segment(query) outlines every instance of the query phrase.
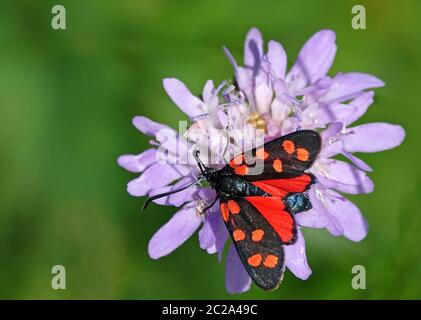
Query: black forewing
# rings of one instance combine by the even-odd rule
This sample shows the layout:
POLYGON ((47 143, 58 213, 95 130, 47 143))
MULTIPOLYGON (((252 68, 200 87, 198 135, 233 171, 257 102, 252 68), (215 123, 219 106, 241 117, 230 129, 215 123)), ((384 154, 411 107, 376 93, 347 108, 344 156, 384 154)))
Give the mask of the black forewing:
POLYGON ((239 206, 241 210, 235 214, 230 213, 227 220, 224 219, 228 230, 242 262, 248 273, 254 282, 260 287, 267 290, 276 289, 282 281, 284 270, 284 255, 283 244, 279 237, 274 230, 262 215, 244 198, 235 197, 221 201, 221 205, 226 205, 230 201, 235 201, 239 206), (263 230, 264 234, 260 241, 253 241, 253 231, 263 230), (258 260, 254 259, 255 267, 249 263, 249 259, 256 255, 261 255, 261 262, 256 266, 258 260), (235 235, 236 230, 241 230, 244 234, 244 239, 240 240, 235 235), (273 260, 277 260, 275 264, 273 260))
POLYGON ((321 149, 321 137, 317 132, 310 130, 301 130, 286 135, 268 142, 261 146, 243 153, 243 154, 232 159, 227 167, 235 173, 241 176, 248 181, 252 181, 270 179, 291 178, 299 175, 306 170, 309 169, 316 159, 321 149), (265 154, 265 159, 259 158, 259 154, 265 154))

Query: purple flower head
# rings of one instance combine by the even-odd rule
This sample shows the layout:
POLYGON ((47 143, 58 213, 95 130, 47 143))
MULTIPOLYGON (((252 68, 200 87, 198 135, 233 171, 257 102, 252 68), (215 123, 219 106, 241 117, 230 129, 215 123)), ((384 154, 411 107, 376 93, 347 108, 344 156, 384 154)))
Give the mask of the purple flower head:
MULTIPOLYGON (((322 139, 322 151, 310 170, 317 178, 317 183, 308 191, 313 208, 309 211, 298 213, 295 217, 299 227, 297 243, 285 247, 285 265, 297 278, 306 279, 312 274, 306 256, 304 237, 300 227, 325 228, 333 235, 346 237, 352 241, 361 241, 367 234, 369 225, 357 207, 342 194, 360 194, 372 192, 375 186, 367 173, 372 171, 371 167, 353 153, 378 152, 396 147, 404 140, 405 132, 400 126, 384 123, 372 123, 355 126, 351 125, 362 116, 373 102, 374 92, 366 90, 384 86, 383 82, 374 76, 357 72, 339 73, 332 77, 327 75, 336 54, 335 32, 328 30, 322 30, 313 35, 304 45, 291 69, 287 73, 287 56, 282 45, 275 41, 269 41, 266 52, 260 31, 253 27, 247 35, 244 47, 244 63, 241 67, 225 47, 224 50, 234 68, 236 86, 223 82, 216 87, 212 80, 207 81, 200 98, 193 95, 181 81, 173 78, 163 79, 164 89, 172 100, 188 117, 191 123, 182 123, 180 133, 167 126, 140 116, 133 119, 134 126, 144 134, 152 137, 150 148, 137 155, 124 155, 118 158, 119 166, 141 175, 128 183, 128 192, 134 196, 153 196, 182 188, 197 181, 200 172, 192 154, 199 149, 201 159, 205 164, 219 169, 235 155, 280 136, 301 129, 311 129, 320 132, 322 139), (348 161, 336 160, 337 155, 343 155, 348 161)), ((229 293, 239 293, 250 289, 251 281, 231 241, 219 211, 219 205, 215 204, 204 214, 200 214, 217 196, 213 189, 196 184, 186 190, 154 200, 157 204, 174 206, 180 208, 170 220, 156 232, 149 243, 148 252, 152 258, 157 259, 170 253, 183 243, 198 230, 199 246, 211 254, 217 254, 219 262, 227 241, 229 242, 226 263, 226 288, 229 293)))

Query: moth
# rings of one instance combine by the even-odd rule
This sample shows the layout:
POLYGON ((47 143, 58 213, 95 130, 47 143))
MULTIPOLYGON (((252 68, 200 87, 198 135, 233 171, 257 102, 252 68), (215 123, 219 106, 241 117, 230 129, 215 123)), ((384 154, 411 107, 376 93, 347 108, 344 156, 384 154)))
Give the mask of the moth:
MULTIPOLYGON (((238 155, 222 168, 218 170, 205 166, 200 159, 198 153, 194 154, 203 177, 216 192, 217 196, 214 202, 203 211, 205 211, 219 201, 220 212, 241 260, 252 280, 260 287, 266 290, 276 289, 282 281, 285 265, 284 246, 291 245, 297 241, 297 226, 293 215, 313 208, 306 192, 316 181, 315 177, 307 171, 315 161, 321 149, 321 138, 317 132, 310 130, 300 130, 270 141, 261 146, 238 155)), ((152 200, 186 189, 189 185, 181 189, 152 197, 145 202, 144 209, 152 200)))

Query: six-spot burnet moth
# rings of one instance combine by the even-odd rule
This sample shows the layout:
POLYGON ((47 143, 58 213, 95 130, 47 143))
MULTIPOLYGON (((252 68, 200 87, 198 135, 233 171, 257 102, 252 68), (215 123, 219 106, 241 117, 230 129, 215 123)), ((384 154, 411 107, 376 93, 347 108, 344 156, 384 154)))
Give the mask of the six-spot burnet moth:
MULTIPOLYGON (((311 166, 319 154, 321 146, 321 138, 317 132, 309 130, 301 130, 286 135, 266 143, 262 146, 240 154, 230 161, 228 165, 219 170, 205 166, 200 160, 197 152, 195 156, 202 175, 200 179, 208 181, 217 194, 215 201, 202 212, 204 212, 211 207, 219 200, 221 214, 234 244, 244 266, 253 281, 260 287, 267 290, 276 289, 282 280, 284 269, 284 253, 283 246, 294 244, 297 239, 297 227, 294 217, 296 213, 311 209, 311 202, 305 193, 315 181, 315 177, 310 173, 306 172, 311 166), (261 161, 262 166, 255 166, 257 161, 261 161)), ((198 182, 194 182, 178 190, 154 196, 146 200, 143 210, 154 200, 186 189, 198 182)))

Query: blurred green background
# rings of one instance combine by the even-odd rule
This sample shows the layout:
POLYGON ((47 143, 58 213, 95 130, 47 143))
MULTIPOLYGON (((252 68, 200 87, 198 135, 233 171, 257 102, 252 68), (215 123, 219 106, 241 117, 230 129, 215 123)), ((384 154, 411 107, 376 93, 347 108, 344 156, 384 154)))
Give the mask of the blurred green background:
POLYGON ((0 7, 0 298, 61 298, 65 299, 86 298, 137 299, 182 298, 336 299, 421 298, 421 216, 420 201, 421 179, 419 165, 421 130, 419 97, 421 86, 421 1, 202 1, 132 0, 110 1, 38 1, 2 0, 0 7), (330 28, 337 32, 338 54, 330 74, 340 71, 359 71, 375 74, 386 82, 386 87, 377 90, 376 101, 362 121, 383 121, 400 124, 406 129, 407 137, 403 145, 392 151, 362 156, 375 170, 371 175, 377 186, 373 194, 352 197, 365 214, 371 227, 368 237, 360 244, 331 236, 324 230, 305 230, 308 259, 314 273, 308 281, 299 280, 287 272, 282 286, 276 292, 265 292, 254 286, 247 294, 232 296, 226 293, 224 285, 224 264, 218 264, 216 256, 207 254, 198 247, 197 234, 170 256, 154 261, 147 256, 147 243, 154 232, 175 212, 174 208, 154 206, 142 217, 138 212, 144 200, 126 194, 126 183, 135 176, 117 166, 116 159, 122 153, 137 153, 146 148, 148 139, 131 126, 131 118, 140 114, 174 126, 184 117, 162 90, 161 78, 176 76, 198 94, 207 78, 218 82, 231 77, 232 69, 222 51, 222 45, 228 46, 238 60, 242 59, 243 40, 251 26, 259 27, 266 40, 276 39, 286 47, 290 65, 306 39, 321 28, 330 28), (51 28, 51 9, 54 4, 63 4, 67 10, 67 31, 56 31, 51 28), (367 272, 367 290, 356 291, 351 288, 351 267, 357 264, 365 265, 367 272), (351 29, 351 9, 354 4, 364 4, 367 10, 367 30, 351 29), (57 264, 65 265, 67 273, 67 289, 55 291, 51 287, 51 267, 57 264))

